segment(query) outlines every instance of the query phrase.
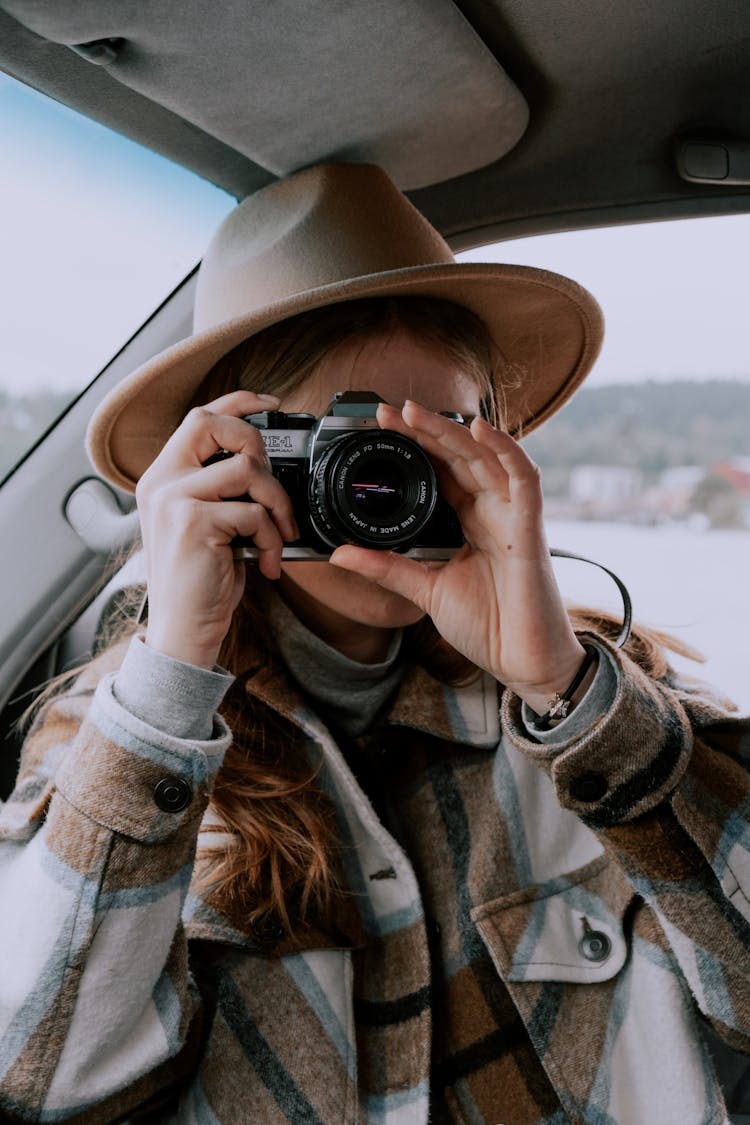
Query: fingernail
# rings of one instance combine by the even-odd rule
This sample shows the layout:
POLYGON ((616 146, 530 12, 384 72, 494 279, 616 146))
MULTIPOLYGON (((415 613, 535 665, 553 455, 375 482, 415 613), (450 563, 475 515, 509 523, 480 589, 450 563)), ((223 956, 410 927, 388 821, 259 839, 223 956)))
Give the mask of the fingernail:
POLYGON ((277 404, 281 401, 279 397, 271 394, 259 393, 256 397, 262 400, 271 402, 277 404))

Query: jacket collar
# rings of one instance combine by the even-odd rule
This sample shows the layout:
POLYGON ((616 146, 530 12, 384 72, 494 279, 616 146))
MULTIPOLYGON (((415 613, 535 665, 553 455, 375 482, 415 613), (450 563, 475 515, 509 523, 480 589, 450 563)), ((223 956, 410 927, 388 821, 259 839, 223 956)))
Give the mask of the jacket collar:
MULTIPOLYGON (((439 683, 421 667, 409 665, 386 719, 387 723, 415 729, 448 741, 456 742, 476 749, 491 749, 499 743, 500 727, 498 705, 498 684, 486 673, 467 686, 453 687, 439 683)), ((269 661, 246 674, 245 685, 248 694, 260 700, 315 739, 320 736, 322 723, 278 661, 269 661)))

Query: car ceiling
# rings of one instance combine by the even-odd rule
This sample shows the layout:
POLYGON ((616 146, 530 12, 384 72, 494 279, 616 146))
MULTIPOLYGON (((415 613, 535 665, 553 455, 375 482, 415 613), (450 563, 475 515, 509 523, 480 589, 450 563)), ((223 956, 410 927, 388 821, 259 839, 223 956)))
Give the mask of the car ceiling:
POLYGON ((294 169, 325 159, 371 160, 382 164, 456 247, 526 233, 649 218, 750 209, 750 189, 742 184, 688 182, 678 174, 674 145, 692 134, 730 145, 750 137, 750 6, 745 0, 617 0, 392 0, 273 0, 263 5, 234 0, 216 5, 200 0, 0 0, 0 64, 8 73, 200 174, 239 198, 294 169))

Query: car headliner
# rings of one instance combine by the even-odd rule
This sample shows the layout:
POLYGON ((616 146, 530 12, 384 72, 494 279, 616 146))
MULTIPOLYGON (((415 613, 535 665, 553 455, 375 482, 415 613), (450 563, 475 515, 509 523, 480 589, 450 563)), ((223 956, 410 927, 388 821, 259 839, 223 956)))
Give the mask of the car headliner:
POLYGON ((750 210, 749 187, 684 181, 677 170, 674 147, 679 138, 694 133, 741 139, 750 137, 750 7, 745 0, 616 0, 460 0, 385 0, 353 7, 324 0, 278 0, 264 7, 235 0, 215 6, 204 0, 118 3, 113 0, 0 0, 0 64, 8 73, 197 172, 239 198, 295 167, 331 157, 394 162, 396 180, 456 248, 514 235, 651 218, 750 210), (425 126, 400 135, 398 129, 420 97, 426 104, 425 126), (253 102, 244 114, 237 74, 247 78, 253 102), (353 110, 355 103, 370 113, 366 126, 353 110))

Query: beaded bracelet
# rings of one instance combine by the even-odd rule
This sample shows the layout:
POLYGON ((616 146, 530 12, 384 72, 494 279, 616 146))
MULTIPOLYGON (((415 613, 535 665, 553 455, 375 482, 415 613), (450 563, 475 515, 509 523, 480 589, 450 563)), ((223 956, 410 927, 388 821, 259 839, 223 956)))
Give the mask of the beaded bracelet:
POLYGON ((596 659, 597 651, 592 645, 584 644, 585 656, 575 676, 563 693, 556 692, 548 702, 548 711, 534 723, 536 729, 546 730, 552 720, 565 718, 569 710, 572 697, 582 682, 586 674, 596 659))

